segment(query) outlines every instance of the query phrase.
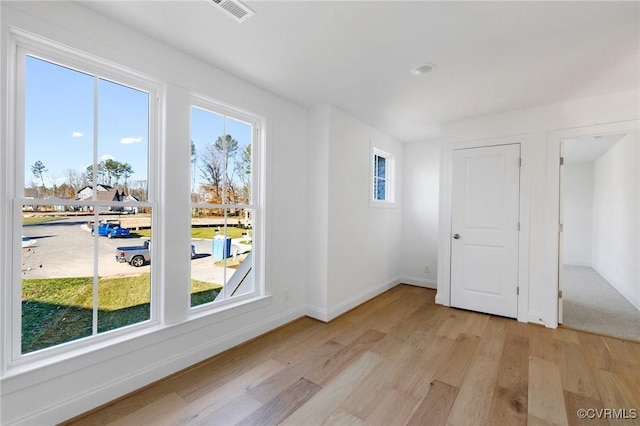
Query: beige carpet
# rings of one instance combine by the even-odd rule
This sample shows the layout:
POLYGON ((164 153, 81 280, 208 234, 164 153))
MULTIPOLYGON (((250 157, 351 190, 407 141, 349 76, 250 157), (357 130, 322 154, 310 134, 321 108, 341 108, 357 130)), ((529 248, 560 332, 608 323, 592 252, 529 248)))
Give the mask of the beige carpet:
POLYGON ((608 283, 604 278, 591 268, 565 265, 563 269, 563 296, 564 300, 563 325, 572 328, 619 337, 623 339, 640 341, 640 312, 608 283))

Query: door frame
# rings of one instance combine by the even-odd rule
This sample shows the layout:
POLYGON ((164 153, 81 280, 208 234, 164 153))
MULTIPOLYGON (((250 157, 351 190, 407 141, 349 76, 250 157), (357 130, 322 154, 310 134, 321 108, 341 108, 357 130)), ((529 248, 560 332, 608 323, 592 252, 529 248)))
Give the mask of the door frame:
POLYGON ((483 139, 445 144, 441 146, 439 230, 438 268, 436 303, 450 307, 451 275, 451 237, 452 215, 452 178, 453 152, 458 149, 486 147, 500 145, 520 144, 521 150, 522 165, 520 171, 520 198, 519 202, 520 220, 520 226, 518 264, 518 272, 519 292, 517 306, 517 320, 523 322, 529 322, 529 245, 530 237, 529 212, 531 177, 531 172, 526 160, 530 157, 532 137, 525 134, 495 138, 483 139))
POLYGON ((549 300, 544 302, 545 317, 553 319, 552 323, 547 325, 555 328, 558 324, 560 305, 558 295, 560 284, 559 280, 560 256, 560 198, 561 194, 560 187, 560 169, 559 165, 561 141, 571 138, 591 137, 592 136, 625 133, 640 131, 640 120, 629 120, 625 121, 597 124, 557 130, 549 132, 547 146, 547 198, 545 250, 546 255, 543 285, 543 294, 550 295, 549 300))

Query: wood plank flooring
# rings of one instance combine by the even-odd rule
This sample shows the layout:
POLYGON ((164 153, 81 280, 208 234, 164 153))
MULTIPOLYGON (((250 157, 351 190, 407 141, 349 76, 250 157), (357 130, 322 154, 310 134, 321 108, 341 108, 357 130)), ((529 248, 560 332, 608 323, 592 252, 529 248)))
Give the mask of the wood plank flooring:
POLYGON ((553 330, 508 319, 443 307, 434 303, 435 291, 406 285, 400 285, 327 324, 307 318, 300 319, 67 423, 73 425, 400 425, 640 425, 640 344, 564 329, 553 330), (594 409, 588 413, 592 418, 581 419, 577 414, 579 409, 594 409), (627 410, 606 413, 595 409, 627 410))

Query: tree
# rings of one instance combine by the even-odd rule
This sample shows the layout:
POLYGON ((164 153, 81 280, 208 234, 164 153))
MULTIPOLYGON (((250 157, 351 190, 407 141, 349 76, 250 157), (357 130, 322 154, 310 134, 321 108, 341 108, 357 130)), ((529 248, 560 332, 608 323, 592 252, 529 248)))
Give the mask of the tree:
POLYGON ((73 169, 66 169, 64 173, 65 173, 66 181, 69 187, 73 189, 75 193, 81 189, 89 184, 87 178, 87 174, 83 172, 79 172, 73 169))
POLYGON ((191 160, 192 182, 192 187, 191 192, 194 193, 195 191, 195 178, 197 159, 197 152, 196 147, 192 139, 191 144, 191 160))
POLYGON ((112 178, 116 178, 116 189, 118 183, 119 177, 118 166, 118 162, 112 159, 108 159, 100 163, 104 165, 104 168, 107 180, 107 184, 110 185, 112 184, 112 178))
POLYGON ((148 183, 146 180, 133 180, 130 185, 130 195, 134 196, 138 201, 144 202, 148 201, 147 195, 147 191, 148 183))
POLYGON ((48 170, 44 164, 39 160, 38 160, 31 166, 31 170, 34 176, 38 178, 40 178, 42 185, 43 189, 43 191, 45 187, 43 174, 48 170))
POLYGON ((208 201, 212 203, 221 203, 222 185, 222 163, 218 153, 213 144, 206 146, 204 155, 201 158, 201 176, 207 182, 206 189, 210 194, 208 201))
POLYGON ((66 182, 65 182, 60 185, 56 187, 54 195, 59 198, 71 199, 75 198, 76 194, 76 190, 70 185, 66 182))
POLYGON ((224 173, 224 189, 223 193, 226 195, 224 203, 235 203, 237 200, 237 191, 233 181, 233 177, 236 170, 235 164, 231 165, 231 161, 235 163, 235 159, 238 149, 238 142, 231 135, 227 134, 223 137, 219 137, 214 144, 214 148, 218 153, 222 162, 222 169, 224 173))
POLYGON ((252 154, 251 145, 249 144, 242 150, 240 156, 240 160, 236 162, 236 167, 239 179, 240 179, 242 186, 240 189, 242 198, 241 202, 250 203, 251 187, 251 174, 252 154))
POLYGON ((52 195, 53 197, 57 197, 59 195, 58 190, 58 186, 57 184, 59 176, 56 172, 52 171, 48 173, 48 181, 50 182, 52 190, 52 195))
POLYGON ((89 182, 94 182, 94 179, 97 184, 106 183, 104 180, 105 176, 105 171, 104 162, 100 162, 97 166, 94 177, 94 169, 92 164, 86 167, 86 172, 89 182))
POLYGON ((132 176, 134 172, 131 165, 128 163, 118 163, 118 172, 120 177, 121 175, 124 179, 124 186, 127 190, 128 192, 127 182, 128 178, 132 176))
POLYGON ((35 178, 31 177, 30 176, 28 186, 29 188, 33 188, 37 189, 38 185, 38 183, 33 179, 35 178))

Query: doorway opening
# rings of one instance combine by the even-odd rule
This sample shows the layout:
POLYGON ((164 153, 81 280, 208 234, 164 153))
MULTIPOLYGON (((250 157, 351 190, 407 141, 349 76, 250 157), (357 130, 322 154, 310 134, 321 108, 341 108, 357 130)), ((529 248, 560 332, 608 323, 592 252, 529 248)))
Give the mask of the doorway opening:
POLYGON ((640 174, 639 131, 624 133, 564 139, 561 143, 561 154, 564 159, 560 174, 560 214, 562 226, 559 242, 559 286, 561 291, 560 322, 567 327, 614 336, 625 339, 640 341, 640 269, 638 260, 640 256, 640 174))

